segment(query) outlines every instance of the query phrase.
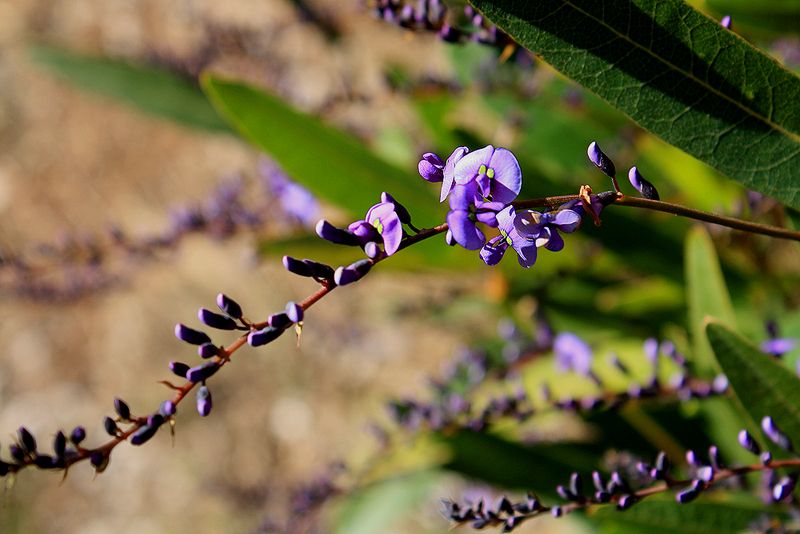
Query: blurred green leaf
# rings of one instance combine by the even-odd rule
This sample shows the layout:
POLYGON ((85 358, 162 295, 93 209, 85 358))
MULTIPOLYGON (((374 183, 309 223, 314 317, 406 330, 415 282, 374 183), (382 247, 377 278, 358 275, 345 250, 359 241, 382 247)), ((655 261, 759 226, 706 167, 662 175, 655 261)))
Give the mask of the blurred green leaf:
POLYGON ((698 372, 705 376, 711 376, 717 371, 712 353, 704 332, 707 317, 713 317, 735 327, 735 317, 728 292, 713 242, 704 227, 696 226, 691 229, 686 238, 685 251, 685 270, 688 311, 693 344, 694 363, 698 372))
POLYGON ((796 170, 800 161, 800 79, 739 37, 680 0, 617 0, 612 4, 590 0, 542 0, 535 2, 518 2, 511 0, 471 0, 485 15, 519 42, 566 75, 596 93, 627 114, 640 125, 748 187, 762 192, 795 207, 800 207, 800 192, 796 170))
POLYGON ((749 341, 720 323, 710 322, 706 328, 706 333, 720 366, 727 377, 743 414, 750 417, 755 426, 767 415, 772 416, 776 423, 792 440, 796 444, 800 444, 800 379, 780 362, 773 358, 762 353, 749 341))
POLYGON ((352 217, 361 218, 369 207, 378 202, 382 191, 387 191, 409 208, 418 226, 430 226, 440 223, 444 218, 445 213, 435 200, 436 187, 423 181, 413 169, 403 171, 376 156, 357 139, 309 115, 294 109, 277 97, 263 90, 239 81, 230 80, 207 74, 202 77, 202 86, 218 111, 249 141, 272 156, 291 177, 321 198, 345 209, 352 217))
POLYGON ((428 498, 439 476, 436 472, 424 471, 418 473, 387 479, 365 487, 348 496, 339 511, 334 532, 345 534, 372 534, 378 532, 389 532, 393 523, 428 498))
POLYGON ((612 506, 599 507, 590 517, 602 523, 601 533, 628 534, 646 532, 650 534, 723 534, 746 531, 762 517, 771 515, 769 510, 752 499, 735 499, 731 498, 711 500, 707 497, 686 505, 679 505, 670 494, 650 498, 621 513, 612 506))
POLYGON ((81 88, 128 103, 149 114, 169 119, 190 127, 219 132, 232 132, 226 123, 220 118, 198 86, 186 79, 165 70, 143 65, 138 65, 108 58, 83 55, 47 46, 42 45, 31 48, 31 54, 36 62, 81 88))
POLYGON ((442 437, 442 441, 449 448, 451 455, 450 459, 443 467, 447 469, 503 487, 531 490, 543 495, 553 496, 559 480, 568 480, 571 471, 589 472, 599 466, 602 452, 601 448, 588 444, 541 444, 526 446, 488 434, 463 431, 452 435, 442 437))
POLYGON ((706 3, 709 8, 722 15, 731 15, 734 27, 738 27, 740 24, 750 28, 775 32, 789 32, 798 33, 800 29, 800 0, 768 0, 764 1, 742 0, 707 0, 706 3))

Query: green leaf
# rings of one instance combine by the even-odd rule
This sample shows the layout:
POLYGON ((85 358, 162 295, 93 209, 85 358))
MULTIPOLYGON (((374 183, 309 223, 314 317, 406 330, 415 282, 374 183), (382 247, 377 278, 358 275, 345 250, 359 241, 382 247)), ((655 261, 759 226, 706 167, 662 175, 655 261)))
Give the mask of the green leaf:
POLYGON ((420 505, 423 500, 427 499, 439 477, 436 472, 424 471, 409 475, 401 476, 381 481, 361 489, 348 497, 339 512, 334 532, 346 534, 368 534, 391 531, 392 524, 412 509, 420 505))
POLYGON ((707 336, 722 370, 727 376, 742 413, 751 418, 754 424, 758 424, 764 416, 772 416, 776 423, 790 438, 794 443, 800 445, 800 379, 780 362, 773 358, 762 353, 749 341, 717 322, 710 322, 706 328, 707 336))
POLYGON ((493 435, 464 431, 441 438, 450 450, 451 458, 443 467, 502 487, 531 490, 544 495, 553 496, 557 481, 568 480, 571 471, 587 472, 597 468, 601 460, 602 450, 591 445, 555 443, 526 446, 508 441, 493 435))
POLYGON ((764 1, 742 0, 707 0, 706 5, 717 13, 731 16, 735 29, 742 25, 755 29, 776 32, 781 32, 785 31, 797 33, 800 29, 800 0, 772 0, 764 1))
POLYGON ((705 336, 704 330, 707 318, 713 317, 735 327, 735 319, 732 306, 713 243, 707 231, 702 226, 695 226, 688 233, 685 246, 685 270, 688 310, 693 345, 694 361, 697 370, 701 375, 710 376, 716 372, 714 358, 705 336))
POLYGON ((198 87, 188 80, 165 70, 102 57, 82 55, 48 46, 36 46, 31 49, 32 56, 39 64, 81 88, 125 102, 149 114, 169 119, 190 127, 219 132, 231 132, 225 121, 221 119, 198 87))
POLYGON ((396 199, 408 207, 417 226, 438 224, 444 219, 445 211, 434 199, 437 188, 423 181, 413 169, 403 171, 379 158, 355 138, 309 115, 293 109, 279 98, 251 85, 206 74, 202 78, 202 86, 218 111, 249 141, 275 158, 288 175, 320 197, 345 209, 352 217, 361 218, 369 207, 378 202, 382 191, 390 192, 396 199))
POLYGON ((800 164, 800 79, 742 39, 680 0, 539 0, 533 3, 510 0, 473 0, 473 4, 502 29, 564 74, 591 90, 625 113, 640 125, 748 187, 774 197, 794 207, 800 207, 800 187, 796 170, 800 164))
POLYGON ((712 500, 705 496, 690 504, 680 505, 670 496, 666 495, 648 499, 621 513, 612 506, 599 507, 590 517, 602 523, 601 532, 606 533, 624 534, 646 532, 650 534, 724 534, 748 530, 751 524, 766 516, 779 515, 748 499, 729 498, 712 500))

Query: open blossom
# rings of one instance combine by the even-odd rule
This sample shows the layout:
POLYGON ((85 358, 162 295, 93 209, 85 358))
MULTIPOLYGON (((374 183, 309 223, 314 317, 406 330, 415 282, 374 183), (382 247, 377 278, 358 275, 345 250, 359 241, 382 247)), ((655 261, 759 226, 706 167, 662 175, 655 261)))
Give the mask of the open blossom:
POLYGON ((371 243, 383 242, 386 255, 392 255, 398 250, 404 235, 402 224, 411 220, 406 209, 387 193, 383 193, 381 202, 371 207, 367 212, 364 219, 351 223, 346 230, 337 228, 324 220, 319 221, 316 228, 318 235, 324 239, 338 244, 353 245, 366 247, 371 243))
POLYGON ((496 214, 517 197, 521 188, 521 170, 515 157, 509 150, 489 145, 470 154, 467 147, 459 147, 453 151, 445 163, 433 153, 425 153, 418 166, 420 174, 424 179, 433 182, 442 181, 440 201, 444 201, 449 196, 450 211, 447 216, 449 234, 455 242, 468 249, 475 250, 481 248, 487 239, 476 223, 480 222, 492 227, 497 227, 496 214))
POLYGON ((519 264, 525 267, 531 267, 537 259, 537 250, 540 246, 552 251, 559 251, 565 246, 559 231, 570 233, 577 229, 581 221, 581 214, 571 208, 564 208, 556 211, 542 213, 532 210, 525 210, 517 213, 512 206, 508 206, 496 214, 500 235, 490 240, 481 251, 481 258, 489 265, 495 265, 501 260, 509 245, 517 252, 519 264))

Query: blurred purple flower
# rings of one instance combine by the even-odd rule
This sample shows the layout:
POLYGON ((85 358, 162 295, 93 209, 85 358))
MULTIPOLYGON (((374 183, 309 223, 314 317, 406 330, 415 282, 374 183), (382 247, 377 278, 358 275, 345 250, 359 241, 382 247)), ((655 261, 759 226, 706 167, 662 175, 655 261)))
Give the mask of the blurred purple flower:
POLYGON ((573 371, 579 374, 587 376, 591 375, 591 367, 593 356, 592 351, 588 344, 576 335, 572 333, 564 332, 556 336, 553 346, 557 368, 561 371, 573 371))
POLYGON ((275 163, 263 156, 259 163, 259 169, 261 174, 267 181, 269 189, 278 200, 284 213, 301 224, 310 227, 314 225, 319 215, 319 206, 315 197, 305 188, 291 180, 287 174, 275 163))

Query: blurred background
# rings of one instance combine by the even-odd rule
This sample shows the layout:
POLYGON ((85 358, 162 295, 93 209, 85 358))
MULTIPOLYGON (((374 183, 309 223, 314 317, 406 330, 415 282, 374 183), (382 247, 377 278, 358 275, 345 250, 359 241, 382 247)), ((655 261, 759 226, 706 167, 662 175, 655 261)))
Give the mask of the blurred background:
MULTIPOLYGON (((218 291, 237 299, 250 317, 261 318, 312 292, 316 284, 287 273, 278 260, 285 253, 343 263, 355 259, 305 237, 319 216, 347 223, 349 210, 290 188, 302 200, 299 212, 274 161, 233 134, 200 94, 197 76, 206 69, 260 86, 296 109, 357 136, 384 160, 419 182, 415 164, 423 152, 436 151, 444 157, 458 144, 509 146, 523 163, 526 197, 574 193, 585 182, 600 190, 610 187, 585 159, 586 144, 596 139, 621 168, 635 164, 671 200, 699 208, 783 223, 789 216, 768 199, 753 196, 700 163, 652 137, 521 50, 471 42, 451 44, 429 32, 411 32, 376 17, 373 9, 360 1, 207 0, 7 0, 0 3, 0 335, 0 436, 12 436, 23 423, 47 444, 56 431, 86 424, 89 444, 103 441, 102 419, 118 395, 142 412, 154 409, 168 392, 158 381, 169 377, 168 361, 194 357, 171 333, 176 321, 196 326, 196 308, 211 307, 218 291), (182 79, 181 91, 161 93, 140 71, 128 72, 125 64, 182 79)), ((333 294, 308 314, 300 345, 287 335, 264 350, 244 348, 212 384, 215 407, 210 417, 201 420, 190 406, 180 407, 174 440, 164 431, 144 447, 118 446, 105 473, 77 464, 67 476, 27 470, 2 494, 0 532, 158 533, 163 532, 448 532, 438 500, 491 491, 445 468, 448 448, 391 430, 399 445, 385 447, 388 398, 424 396, 461 347, 496 341, 512 325, 531 333, 544 315, 552 329, 584 332, 601 353, 607 349, 636 359, 645 336, 669 337, 687 346, 682 250, 689 223, 660 215, 613 212, 603 223, 569 239, 564 253, 543 255, 532 271, 518 270, 512 258, 496 269, 483 268, 476 254, 435 245, 383 266, 362 283, 333 294), (401 481, 339 500, 319 513, 302 507, 309 483, 364 487, 391 475, 401 481)), ((764 319, 777 319, 784 334, 800 336, 797 285, 798 251, 784 244, 710 228, 727 276, 742 327, 755 341, 765 340, 764 319)), ((793 69, 799 60, 797 38, 755 29, 751 37, 793 69)), ((587 428, 554 420, 528 431, 508 430, 506 437, 520 443, 557 431, 587 436, 587 428)), ((499 391, 538 385, 542 373, 554 373, 551 361, 488 387, 499 391)), ((523 530, 587 531, 580 518, 553 524, 546 518, 523 530)))

